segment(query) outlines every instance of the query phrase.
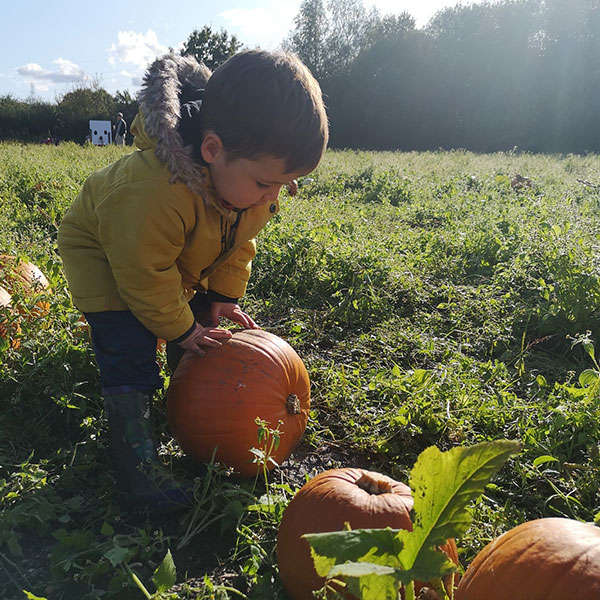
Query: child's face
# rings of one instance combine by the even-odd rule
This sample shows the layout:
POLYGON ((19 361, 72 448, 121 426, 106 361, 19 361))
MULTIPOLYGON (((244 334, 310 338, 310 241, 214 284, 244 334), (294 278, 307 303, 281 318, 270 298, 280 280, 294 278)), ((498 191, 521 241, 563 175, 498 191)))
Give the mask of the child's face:
POLYGON ((213 183, 218 194, 227 208, 243 209, 272 202, 278 197, 281 187, 303 173, 285 173, 285 160, 268 156, 257 159, 240 158, 227 160, 227 155, 222 146, 215 152, 203 152, 204 157, 209 166, 213 183))

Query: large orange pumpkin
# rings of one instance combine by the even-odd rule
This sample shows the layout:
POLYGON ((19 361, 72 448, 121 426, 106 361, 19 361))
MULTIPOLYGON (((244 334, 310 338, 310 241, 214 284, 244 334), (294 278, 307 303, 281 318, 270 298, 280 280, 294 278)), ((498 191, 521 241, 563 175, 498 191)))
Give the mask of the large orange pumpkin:
MULTIPOLYGON (((413 497, 409 487, 380 473, 356 468, 339 468, 322 472, 304 485, 296 494, 284 511, 277 538, 277 559, 281 578, 287 593, 292 600, 311 600, 313 591, 321 588, 325 580, 315 572, 309 544, 301 536, 307 533, 342 531, 347 521, 352 529, 373 528, 387 528, 412 530, 410 512, 413 507, 413 497)), ((449 540, 441 549, 458 565, 458 555, 455 540, 449 540)), ((416 584, 416 591, 421 588, 423 584, 416 584)), ((450 577, 446 587, 453 585, 450 577)))
POLYGON ((521 524, 498 537, 481 550, 467 569, 456 591, 455 600, 598 600, 600 596, 600 528, 574 520, 554 517, 529 521, 521 524))
POLYGON ((205 357, 189 352, 184 355, 171 378, 168 393, 167 415, 171 431, 185 453, 192 458, 202 462, 209 462, 216 447, 215 460, 235 469, 243 477, 257 474, 258 464, 252 462, 251 448, 259 448, 257 418, 267 422, 272 429, 279 427, 281 432, 279 446, 272 453, 272 458, 279 464, 289 456, 303 435, 308 420, 310 404, 310 383, 308 374, 302 360, 287 342, 275 335, 263 330, 238 330, 220 349, 207 348, 205 357))
MULTIPOLYGON (((3 315, 0 315, 0 337, 4 339, 8 339, 10 347, 17 349, 20 347, 20 340, 14 336, 19 334, 21 330, 20 326, 16 320, 7 323, 3 315)), ((12 303, 12 299, 10 293, 4 288, 0 287, 0 309, 6 309, 10 310, 12 303)))

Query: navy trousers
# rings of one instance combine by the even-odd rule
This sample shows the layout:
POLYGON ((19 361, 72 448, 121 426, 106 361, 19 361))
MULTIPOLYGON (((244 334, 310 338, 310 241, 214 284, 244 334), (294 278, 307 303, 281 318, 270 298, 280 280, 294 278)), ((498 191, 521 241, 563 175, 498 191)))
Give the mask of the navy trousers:
MULTIPOLYGON (((138 391, 150 394, 163 387, 163 381, 156 359, 157 337, 150 331, 128 310, 84 313, 91 330, 92 344, 100 372, 100 377, 103 395, 112 395, 138 391)), ((205 314, 210 305, 206 294, 197 293, 190 302, 190 307, 201 323, 205 318, 205 314)), ((172 349, 177 362, 184 350, 178 347, 172 349)))
POLYGON ((112 395, 138 391, 150 394, 164 386, 156 358, 157 337, 142 325, 130 311, 102 311, 104 312, 84 313, 91 329, 92 344, 99 368, 103 395, 112 395))

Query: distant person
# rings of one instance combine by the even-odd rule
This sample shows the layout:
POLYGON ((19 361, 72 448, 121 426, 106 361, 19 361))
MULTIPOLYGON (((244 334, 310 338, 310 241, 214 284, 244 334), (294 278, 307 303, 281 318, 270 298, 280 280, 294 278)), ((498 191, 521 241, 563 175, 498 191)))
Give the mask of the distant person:
POLYGON ((117 117, 117 121, 114 127, 114 133, 113 138, 115 145, 120 146, 125 146, 125 139, 127 132, 127 124, 123 117, 123 113, 118 112, 116 116, 117 117))
POLYGON ((73 301, 89 323, 93 348, 99 368, 111 449, 119 485, 135 503, 166 511, 190 504, 189 487, 180 485, 163 467, 152 438, 150 411, 154 392, 164 386, 156 359, 157 337, 167 340, 168 363, 171 370, 185 350, 203 355, 208 348, 218 348, 232 337, 230 330, 218 327, 221 317, 255 330, 259 325, 237 304, 246 289, 256 248, 254 238, 279 211, 278 195, 284 185, 292 196, 297 189, 294 179, 309 173, 319 164, 328 142, 328 125, 320 85, 295 55, 251 49, 233 56, 212 73, 192 57, 169 54, 155 61, 145 74, 140 110, 131 128, 137 150, 89 176, 59 227, 58 245, 73 301))

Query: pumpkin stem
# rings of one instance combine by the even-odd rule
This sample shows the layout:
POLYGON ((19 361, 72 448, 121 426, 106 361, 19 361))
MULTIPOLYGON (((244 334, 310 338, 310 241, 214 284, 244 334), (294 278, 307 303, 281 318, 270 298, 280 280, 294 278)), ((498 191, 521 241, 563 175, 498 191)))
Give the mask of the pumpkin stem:
POLYGON ((286 409, 289 414, 300 414, 301 412, 300 400, 296 394, 290 394, 286 400, 286 409))
POLYGON ((376 479, 367 473, 362 473, 360 478, 356 481, 356 485, 368 493, 374 495, 378 495, 392 492, 392 486, 390 482, 382 479, 376 479))

